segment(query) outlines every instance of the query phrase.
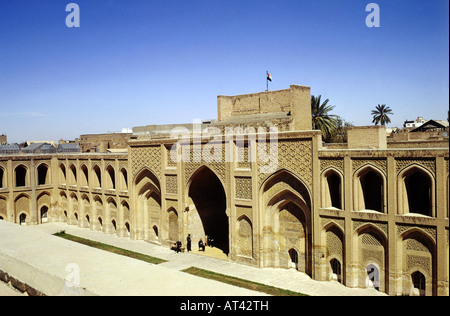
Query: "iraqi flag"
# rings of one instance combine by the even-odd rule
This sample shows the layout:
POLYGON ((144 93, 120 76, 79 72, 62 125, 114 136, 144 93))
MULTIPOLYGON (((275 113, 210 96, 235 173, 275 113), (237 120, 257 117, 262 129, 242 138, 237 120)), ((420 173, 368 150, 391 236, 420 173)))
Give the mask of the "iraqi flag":
POLYGON ((271 81, 272 83, 272 77, 270 73, 268 71, 267 74, 267 80, 271 81))

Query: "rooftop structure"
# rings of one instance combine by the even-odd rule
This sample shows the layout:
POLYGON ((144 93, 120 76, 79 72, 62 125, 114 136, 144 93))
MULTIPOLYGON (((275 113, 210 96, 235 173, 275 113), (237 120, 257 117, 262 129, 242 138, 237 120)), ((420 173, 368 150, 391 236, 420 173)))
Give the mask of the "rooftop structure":
POLYGON ((0 137, 0 145, 4 145, 8 144, 7 140, 7 136, 3 134, 1 134, 0 137))
POLYGON ((12 144, 8 145, 0 145, 0 155, 13 154, 19 154, 20 152, 20 148, 18 144, 12 144))

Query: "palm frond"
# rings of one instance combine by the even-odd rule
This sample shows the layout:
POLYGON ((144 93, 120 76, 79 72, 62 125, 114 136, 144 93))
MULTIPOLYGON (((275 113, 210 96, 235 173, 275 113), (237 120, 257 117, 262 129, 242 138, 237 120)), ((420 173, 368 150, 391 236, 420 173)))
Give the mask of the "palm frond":
POLYGON ((371 111, 371 115, 373 116, 373 121, 371 122, 376 124, 375 125, 381 124, 382 125, 386 125, 386 124, 391 122, 390 117, 387 115, 393 115, 392 109, 384 104, 382 105, 378 104, 375 109, 371 111))
POLYGON ((317 130, 321 130, 324 137, 327 138, 336 130, 338 116, 336 115, 329 114, 335 107, 331 105, 328 105, 329 99, 327 99, 321 104, 321 95, 317 96, 311 95, 311 103, 312 121, 313 129, 317 130))

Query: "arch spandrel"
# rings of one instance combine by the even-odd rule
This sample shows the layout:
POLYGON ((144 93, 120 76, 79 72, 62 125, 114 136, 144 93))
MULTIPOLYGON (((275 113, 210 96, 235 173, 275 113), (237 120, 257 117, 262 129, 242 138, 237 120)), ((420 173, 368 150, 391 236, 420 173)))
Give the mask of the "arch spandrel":
POLYGON ((261 193, 264 198, 264 204, 269 205, 275 196, 279 195, 284 191, 293 194, 297 195, 297 198, 301 200, 308 208, 308 212, 312 209, 310 193, 307 187, 303 181, 290 172, 286 170, 279 170, 266 179, 261 185, 261 193))

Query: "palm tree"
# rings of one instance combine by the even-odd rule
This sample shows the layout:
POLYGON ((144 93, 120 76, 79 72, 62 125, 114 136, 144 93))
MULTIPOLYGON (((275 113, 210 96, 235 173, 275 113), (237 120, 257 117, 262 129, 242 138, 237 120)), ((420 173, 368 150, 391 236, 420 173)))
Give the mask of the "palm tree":
POLYGON ((388 115, 394 115, 394 113, 392 113, 392 109, 384 104, 379 106, 379 103, 375 110, 372 110, 371 113, 373 117, 373 119, 372 123, 375 123, 375 125, 378 125, 379 123, 384 126, 388 123, 392 122, 391 121, 388 115))
POLYGON ((337 116, 328 114, 328 113, 334 109, 334 106, 328 105, 329 99, 326 99, 321 105, 321 94, 316 98, 313 94, 311 97, 312 127, 316 130, 321 130, 323 135, 325 139, 331 136, 334 131, 335 131, 337 123, 337 116))

